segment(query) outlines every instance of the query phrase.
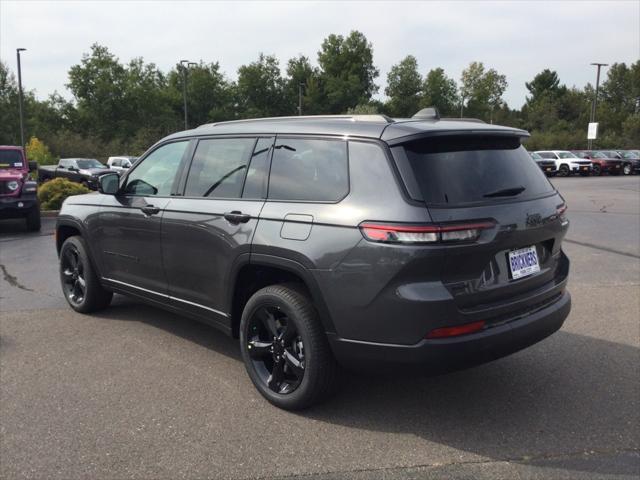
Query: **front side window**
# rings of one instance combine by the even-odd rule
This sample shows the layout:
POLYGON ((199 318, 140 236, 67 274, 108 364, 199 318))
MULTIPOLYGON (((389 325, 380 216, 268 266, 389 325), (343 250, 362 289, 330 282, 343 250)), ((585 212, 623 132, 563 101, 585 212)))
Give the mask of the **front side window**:
POLYGON ((189 141, 182 141, 164 145, 155 150, 140 163, 131 173, 127 179, 127 183, 124 189, 125 194, 152 196, 169 196, 182 159, 189 141))
POLYGON ((185 196, 224 198, 240 198, 246 173, 247 164, 255 143, 255 138, 226 138, 224 139, 211 139, 201 140, 198 144, 186 182, 185 196))
POLYGON ((77 164, 79 169, 101 168, 108 168, 103 164, 95 159, 81 159, 76 162, 78 163, 77 164))
POLYGON ((269 182, 268 197, 273 200, 306 201, 314 201, 335 202, 346 196, 349 190, 347 142, 340 140, 308 139, 280 138, 275 144, 269 182))

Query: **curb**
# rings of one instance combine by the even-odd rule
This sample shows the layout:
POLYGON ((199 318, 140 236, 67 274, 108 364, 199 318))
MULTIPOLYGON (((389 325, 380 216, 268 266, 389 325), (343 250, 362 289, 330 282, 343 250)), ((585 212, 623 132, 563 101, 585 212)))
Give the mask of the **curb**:
POLYGON ((45 211, 41 211, 41 217, 46 217, 48 218, 57 217, 60 211, 58 210, 49 210, 45 211))

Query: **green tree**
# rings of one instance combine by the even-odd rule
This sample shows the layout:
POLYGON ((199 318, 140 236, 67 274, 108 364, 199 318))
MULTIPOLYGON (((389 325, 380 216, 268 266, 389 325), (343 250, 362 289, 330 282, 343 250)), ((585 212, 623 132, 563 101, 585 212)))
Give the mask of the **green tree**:
POLYGON ((447 76, 442 68, 437 68, 429 71, 424 80, 422 88, 422 100, 421 107, 436 107, 442 116, 455 116, 459 107, 459 101, 457 93, 457 86, 455 81, 447 76))
POLYGON ((289 60, 287 64, 287 72, 286 87, 287 103, 290 104, 292 109, 291 114, 298 114, 298 104, 299 88, 302 88, 302 113, 306 115, 325 113, 324 106, 324 91, 321 86, 320 74, 319 70, 311 65, 308 57, 301 55, 289 60))
POLYGON ((18 91, 15 77, 4 62, 0 62, 0 125, 3 125, 0 129, 0 144, 18 145, 20 141, 18 96, 18 91))
POLYGON ((418 111, 421 99, 422 79, 418 71, 418 66, 416 58, 412 55, 408 55, 399 63, 391 67, 387 77, 387 86, 384 93, 389 97, 387 104, 387 109, 392 116, 405 117, 410 117, 418 111))
POLYGON ((493 110, 502 104, 502 96, 507 86, 506 77, 493 69, 486 71, 482 62, 473 62, 462 72, 460 88, 461 116, 466 106, 468 115, 483 118, 491 118, 493 110))
POLYGON ((247 65, 241 66, 238 70, 238 79, 237 83, 240 112, 240 116, 245 118, 279 116, 284 114, 291 113, 291 107, 287 103, 285 91, 285 82, 281 75, 277 58, 273 56, 267 56, 260 54, 258 60, 247 65))
POLYGON ((48 147, 40 140, 36 137, 31 137, 29 141, 25 147, 27 157, 29 161, 36 161, 40 165, 51 165, 57 162, 57 160, 51 153, 48 147))
POLYGON ((545 69, 536 75, 531 82, 525 82, 525 85, 531 96, 526 99, 528 105, 532 104, 541 99, 546 97, 557 98, 566 92, 566 88, 564 85, 560 85, 560 81, 557 72, 545 69))
POLYGON ((331 34, 324 40, 318 53, 318 60, 321 70, 322 84, 327 98, 327 112, 332 113, 341 113, 359 104, 368 103, 374 93, 379 90, 374 81, 379 75, 379 70, 373 65, 373 49, 371 44, 361 32, 353 31, 346 38, 341 35, 331 34))

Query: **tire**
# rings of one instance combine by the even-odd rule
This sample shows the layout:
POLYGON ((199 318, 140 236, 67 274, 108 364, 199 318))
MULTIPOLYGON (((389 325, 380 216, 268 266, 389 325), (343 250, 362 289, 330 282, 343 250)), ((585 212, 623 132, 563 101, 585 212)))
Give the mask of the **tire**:
POLYGON ((631 175, 633 174, 633 170, 631 164, 627 163, 628 164, 624 164, 623 169, 623 174, 626 175, 631 175))
POLYGON ((594 165, 592 168, 592 172, 593 176, 599 176, 602 174, 601 167, 598 165, 594 165))
POLYGON ((39 206, 36 206, 29 212, 25 218, 26 227, 28 231, 40 231, 41 227, 41 218, 39 206))
POLYGON ((64 295, 71 308, 80 313, 89 313, 104 309, 110 304, 113 293, 104 289, 100 283, 88 254, 84 239, 79 236, 73 236, 64 241, 60 251, 60 280, 64 295))
POLYGON ((558 172, 558 176, 562 177, 566 177, 570 176, 570 170, 568 165, 564 164, 563 164, 559 167, 558 172))
POLYGON ((293 284, 268 286, 256 292, 249 300, 244 309, 240 325, 240 348, 247 372, 254 385, 267 400, 277 407, 288 410, 297 410, 309 407, 327 398, 333 391, 336 384, 337 365, 331 351, 323 328, 312 302, 309 297, 293 284))

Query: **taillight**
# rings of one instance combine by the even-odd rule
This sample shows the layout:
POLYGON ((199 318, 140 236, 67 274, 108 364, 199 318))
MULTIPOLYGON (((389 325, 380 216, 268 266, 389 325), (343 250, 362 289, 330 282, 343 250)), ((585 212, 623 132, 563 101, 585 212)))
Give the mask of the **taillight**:
POLYGON ((478 239, 482 230, 492 228, 495 224, 492 222, 481 222, 467 223, 430 225, 385 224, 381 223, 365 222, 360 225, 360 229, 365 239, 375 242, 384 243, 413 244, 424 244, 444 242, 471 242, 478 239))
POLYGON ((435 339, 446 338, 469 334, 481 331, 485 324, 485 321, 478 321, 475 322, 457 326, 449 327, 438 328, 431 331, 427 334, 426 339, 435 339))
POLYGON ((561 226, 564 227, 568 225, 569 221, 565 215, 566 212, 568 207, 567 207, 566 203, 557 207, 556 214, 556 218, 558 218, 561 222, 561 226))

